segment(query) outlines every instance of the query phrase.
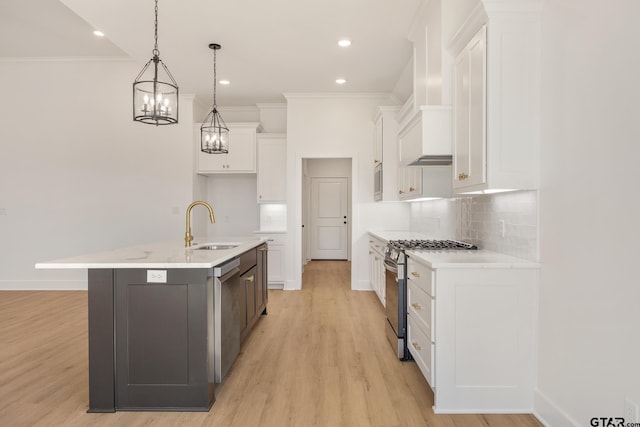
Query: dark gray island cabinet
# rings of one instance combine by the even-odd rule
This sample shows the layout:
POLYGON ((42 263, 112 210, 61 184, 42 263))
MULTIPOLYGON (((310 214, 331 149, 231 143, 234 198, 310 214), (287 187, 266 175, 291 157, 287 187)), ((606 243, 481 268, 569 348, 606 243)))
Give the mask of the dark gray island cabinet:
MULTIPOLYGON (((239 245, 235 252, 213 255, 213 251, 194 250, 173 269, 171 263, 122 264, 104 263, 116 268, 97 268, 100 263, 88 263, 89 392, 89 412, 142 411, 208 411, 215 400, 215 382, 221 382, 239 351, 240 346, 261 314, 267 314, 267 246, 261 241, 239 245), (216 276, 214 265, 208 266, 199 259, 193 261, 193 256, 203 258, 206 251, 213 260, 233 261, 233 270, 228 272, 223 280, 216 276), (220 371, 220 358, 224 371, 220 371)), ((40 264, 38 268, 51 268, 52 264, 40 264)))

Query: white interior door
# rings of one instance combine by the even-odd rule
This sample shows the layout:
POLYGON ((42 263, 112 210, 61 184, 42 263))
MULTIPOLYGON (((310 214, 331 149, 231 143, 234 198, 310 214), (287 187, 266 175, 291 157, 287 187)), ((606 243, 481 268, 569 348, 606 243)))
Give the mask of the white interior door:
POLYGON ((348 259, 348 178, 344 177, 334 178, 311 177, 311 213, 310 217, 311 223, 311 259, 335 259, 344 260, 348 259))

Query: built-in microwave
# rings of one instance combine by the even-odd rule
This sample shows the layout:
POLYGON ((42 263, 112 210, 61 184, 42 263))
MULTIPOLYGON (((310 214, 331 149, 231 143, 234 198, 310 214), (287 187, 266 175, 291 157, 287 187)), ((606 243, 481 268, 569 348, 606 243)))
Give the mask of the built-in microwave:
POLYGON ((382 200, 383 194, 382 195, 383 189, 382 191, 383 185, 383 180, 382 163, 380 162, 375 166, 374 171, 374 201, 378 201, 382 200))

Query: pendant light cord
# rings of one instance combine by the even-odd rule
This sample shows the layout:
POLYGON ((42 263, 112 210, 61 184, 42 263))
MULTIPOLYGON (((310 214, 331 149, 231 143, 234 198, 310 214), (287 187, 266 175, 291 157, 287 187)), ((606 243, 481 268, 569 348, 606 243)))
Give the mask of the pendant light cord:
POLYGON ((217 49, 214 48, 214 79, 213 98, 213 109, 216 109, 217 105, 216 101, 216 97, 217 77, 217 68, 216 63, 217 63, 216 59, 217 49))
POLYGON ((153 52, 152 52, 155 57, 159 57, 158 42, 158 0, 155 0, 155 15, 154 36, 154 40, 155 40, 153 52))

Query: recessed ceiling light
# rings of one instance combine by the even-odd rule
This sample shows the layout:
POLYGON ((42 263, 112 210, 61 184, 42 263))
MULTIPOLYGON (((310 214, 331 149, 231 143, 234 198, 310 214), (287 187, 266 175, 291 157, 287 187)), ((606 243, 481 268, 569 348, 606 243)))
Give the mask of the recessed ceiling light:
POLYGON ((230 82, 229 80, 220 80, 219 83, 223 85, 227 85, 231 83, 230 82))
POLYGON ((338 84, 342 84, 346 83, 346 80, 342 78, 338 78, 340 79, 336 79, 336 83, 338 84))
POLYGON ((101 37, 105 36, 104 35, 104 33, 98 30, 96 30, 92 33, 96 36, 101 37))
POLYGON ((351 45, 351 41, 347 39, 343 39, 338 41, 338 45, 342 47, 347 47, 351 45))

